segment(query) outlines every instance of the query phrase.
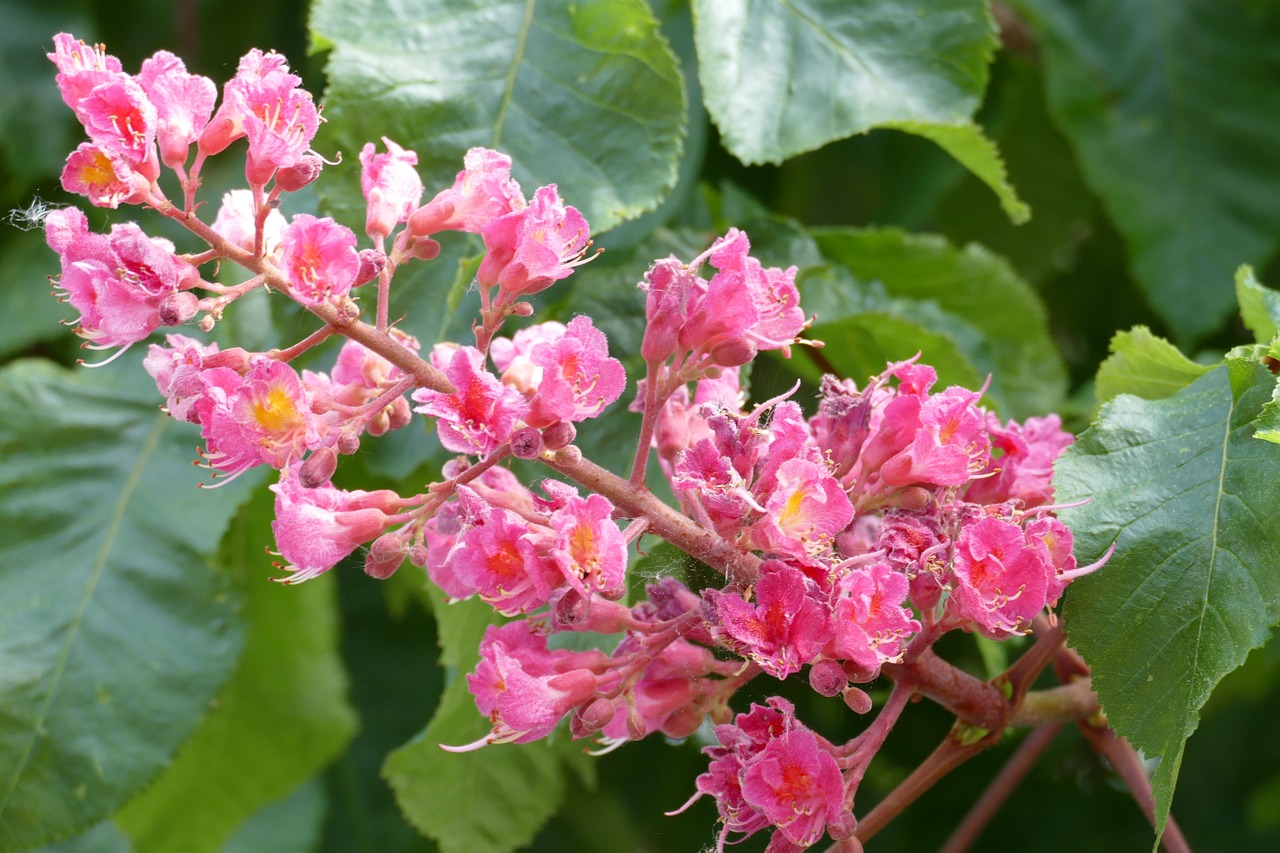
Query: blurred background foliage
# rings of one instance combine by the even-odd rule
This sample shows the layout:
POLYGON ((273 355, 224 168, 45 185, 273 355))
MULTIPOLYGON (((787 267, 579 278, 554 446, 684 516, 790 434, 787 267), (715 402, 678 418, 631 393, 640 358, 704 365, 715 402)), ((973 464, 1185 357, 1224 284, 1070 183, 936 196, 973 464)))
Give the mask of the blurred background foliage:
MULTIPOLYGON (((1115 331, 1142 324, 1194 354, 1240 344, 1248 338, 1231 314, 1231 274, 1238 263, 1253 262, 1262 282, 1278 282, 1280 123, 1280 27, 1268 2, 1182 0, 1157 5, 1049 2, 995 4, 1002 39, 975 119, 1005 158, 1010 183, 1033 217, 1015 225, 992 187, 919 131, 885 128, 833 141, 775 164, 743 165, 701 104, 691 11, 683 0, 652 0, 652 8, 684 74, 685 115, 668 116, 672 172, 648 199, 618 201, 617 226, 595 236, 607 253, 543 304, 554 316, 591 313, 623 355, 636 356, 643 304, 633 286, 652 258, 672 252, 688 257, 726 225, 744 226, 767 262, 796 265, 828 350, 760 362, 752 379, 761 396, 835 365, 855 375, 923 348, 948 381, 976 384, 995 372, 992 402, 1018 417, 1056 409, 1079 431, 1095 411, 1092 380, 1115 331), (1135 85, 1162 56, 1179 64, 1152 88, 1135 85), (947 302, 963 293, 987 306, 976 312, 947 302)), ((340 567, 296 612, 279 614, 263 545, 265 508, 260 495, 242 508, 214 561, 228 572, 248 634, 241 642, 273 660, 254 675, 243 662, 220 696, 263 708, 259 725, 307 733, 271 767, 235 753, 205 777, 203 759, 186 758, 185 783, 170 772, 108 820, 47 850, 417 851, 437 848, 412 827, 431 807, 406 820, 383 774, 414 764, 413 745, 465 661, 475 615, 431 606, 406 568, 388 584, 368 580, 355 565, 340 567), (270 686, 316 666, 299 688, 271 698, 270 686), (220 804, 212 787, 237 788, 237 773, 249 777, 237 802, 220 804), (289 657, 277 653, 305 634, 305 649, 289 657)), ((191 70, 223 82, 252 46, 281 51, 312 92, 323 92, 334 39, 376 29, 376 4, 263 0, 250 5, 190 0, 0 0, 0 198, 14 228, 0 229, 0 358, 72 362, 78 353, 44 281, 57 267, 30 218, 43 205, 78 204, 60 189, 56 175, 81 134, 58 97, 45 54, 56 31, 103 43, 131 70, 161 47, 182 55, 191 70)), ((495 754, 489 776, 445 779, 466 795, 446 805, 473 822, 489 822, 505 808, 557 809, 546 824, 522 826, 535 850, 694 850, 714 843, 714 806, 704 800, 679 817, 662 816, 685 800, 705 762, 695 745, 650 741, 587 762, 572 743, 556 743, 557 758, 527 770, 537 787, 498 791, 482 782, 509 772, 510 754, 495 754)), ((1269 735, 1280 706, 1280 654, 1272 644, 1220 684, 1188 749, 1173 810, 1196 850, 1280 849, 1280 741, 1269 735)), ((1064 730, 979 843, 979 850, 1020 843, 1042 851, 1147 849, 1152 834, 1129 797, 1076 733, 1064 730)), ((948 778, 868 846, 871 851, 938 848, 1022 736, 1016 733, 948 778)), ((456 272, 475 247, 458 240, 401 304, 424 339, 464 332, 467 303, 456 272)), ((941 739, 951 723, 945 712, 922 702, 904 716, 859 793, 859 812, 888 792, 941 739)), ((349 483, 419 484, 440 462, 431 438, 419 431, 343 463, 349 483)), ((316 147, 327 156, 342 148, 347 193, 354 184, 352 133, 401 139, 383 110, 352 113, 351 76, 316 147)), ((221 332, 264 346, 307 328, 297 313, 261 306, 221 332)), ((843 705, 817 699, 800 683, 783 685, 807 722, 830 737, 848 738, 861 724, 843 705)), ((450 181, 464 143, 452 138, 423 156, 428 193, 450 181)), ((631 417, 619 410, 583 442, 616 467, 628 456, 612 439, 631 417)), ((988 665, 971 637, 952 637, 944 650, 977 673, 988 665)), ((348 216, 354 200, 333 190, 290 202, 348 216)), ((217 755, 223 742, 211 713, 186 750, 217 755)), ((554 180, 555 160, 530 158, 524 186, 554 180)), ((208 176, 209 200, 237 181, 235 166, 208 176)), ((443 840, 443 849, 485 849, 464 827, 443 840)), ((97 226, 132 218, 132 211, 95 211, 97 226)), ((525 4, 492 3, 499 19, 521 14, 525 4)), ((396 117, 411 135, 424 119, 415 113, 396 117)), ((775 685, 756 684, 742 699, 761 698, 775 685)), ((644 17, 640 0, 618 6, 644 17)))

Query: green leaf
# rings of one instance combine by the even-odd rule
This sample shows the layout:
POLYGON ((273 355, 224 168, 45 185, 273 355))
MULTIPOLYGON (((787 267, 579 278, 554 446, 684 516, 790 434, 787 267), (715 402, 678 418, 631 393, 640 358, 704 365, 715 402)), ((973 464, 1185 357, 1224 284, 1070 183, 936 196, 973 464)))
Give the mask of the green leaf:
POLYGON ((299 787, 288 796, 262 809, 250 817, 221 848, 221 853, 257 853, 264 850, 273 853, 314 853, 320 841, 319 835, 324 821, 326 801, 324 788, 318 779, 313 779, 299 787))
POLYGON ((236 517, 220 559, 243 589, 249 632, 239 669, 219 693, 210 712, 159 781, 117 815, 117 824, 134 842, 137 851, 216 851, 254 812, 286 796, 330 762, 351 739, 357 721, 346 699, 346 675, 339 655, 334 578, 326 575, 301 585, 288 587, 271 582, 272 568, 262 548, 271 542, 272 495, 264 490, 236 517))
POLYGON ((1273 391, 1271 400, 1264 405, 1255 423, 1255 438, 1274 443, 1280 444, 1280 383, 1278 383, 1273 391))
POLYGON ((1101 197, 1127 243, 1133 271, 1157 312, 1168 321, 1179 341, 1196 340, 1217 329, 1233 310, 1232 293, 1219 283, 1243 261, 1262 262, 1275 248, 1280 227, 1280 163, 1273 141, 1280 136, 1280 87, 1275 86, 1273 48, 1280 36, 1280 15, 1274 6, 1217 0, 1169 0, 1156 4, 1115 3, 1108 0, 1020 0, 1015 4, 1032 19, 1045 59, 1051 112, 1077 148, 1086 180, 1101 197))
MULTIPOLYGON (((989 394, 1006 414, 1018 418, 1055 409, 1065 390, 1066 378, 1061 359, 1048 334, 1044 308, 1034 291, 1000 258, 973 243, 959 250, 937 236, 908 234, 894 229, 816 229, 813 233, 826 257, 848 269, 861 282, 879 282, 889 297, 925 303, 977 331, 979 344, 989 352, 984 355, 970 347, 966 354, 975 367, 986 368, 983 359, 989 360, 992 377, 989 394)), ((940 359, 926 350, 924 361, 940 359)), ((931 325, 936 332, 948 331, 931 325)))
POLYGON ((1096 396, 1100 405, 1121 394, 1130 394, 1149 400, 1157 400, 1170 396, 1211 370, 1212 366, 1197 364, 1186 357, 1173 344, 1155 335, 1147 327, 1139 326, 1131 330, 1117 333, 1110 343, 1110 355, 1099 368, 1096 381, 1096 396))
POLYGON ((543 823, 557 810, 565 790, 564 771, 560 757, 545 743, 491 745, 469 753, 455 754, 442 750, 440 744, 461 745, 475 741, 489 732, 489 722, 479 714, 464 679, 458 677, 446 690, 432 722, 418 738, 389 755, 383 773, 393 788, 406 818, 421 832, 436 841, 444 853, 483 853, 514 850, 529 843, 543 823))
POLYGON ((1271 393, 1275 378, 1259 365, 1241 362, 1215 369, 1172 396, 1151 402, 1123 394, 1104 406, 1096 425, 1081 435, 1057 466, 1057 497, 1063 502, 1090 501, 1061 515, 1075 535, 1076 553, 1082 564, 1099 559, 1113 542, 1116 553, 1102 569, 1071 586, 1064 617, 1071 641, 1091 665, 1095 687, 1112 726, 1147 755, 1162 758, 1153 778, 1158 828, 1164 825, 1187 738, 1197 726, 1200 711, 1215 684, 1244 661, 1249 650, 1262 644, 1280 616, 1280 449, 1252 439, 1252 422, 1271 393))
POLYGON ((3 285, 6 310, 0 314, 0 356, 11 355, 37 342, 68 338, 67 329, 60 322, 76 316, 76 311, 60 303, 50 292, 48 277, 59 271, 59 259, 36 234, 25 234, 0 246, 0 281, 3 285))
POLYGON ((685 103, 679 67, 644 0, 552 0, 496 3, 479 0, 320 0, 312 8, 313 46, 333 48, 327 68, 330 84, 325 99, 328 136, 352 158, 369 138, 385 135, 416 152, 429 187, 444 188, 461 168, 463 152, 476 145, 499 149, 514 158, 513 174, 530 194, 536 186, 556 182, 565 201, 581 210, 597 233, 655 207, 676 182, 684 135, 685 103))
POLYGON ((1267 344, 1274 340, 1280 332, 1280 293, 1264 286, 1256 279, 1253 269, 1247 265, 1242 265, 1236 272, 1235 278, 1236 294, 1245 326, 1254 333, 1255 341, 1260 344, 1267 344))
POLYGON ((995 147, 971 120, 988 83, 988 67, 996 45, 994 27, 982 0, 801 0, 694 0, 695 33, 705 102, 727 148, 744 163, 780 162, 795 155, 877 127, 891 127, 933 140, 992 188, 1013 220, 1024 221, 1030 214, 1011 188, 995 147))
POLYGON ((158 412, 155 391, 114 387, 112 371, 126 370, 119 363, 96 374, 68 372, 40 361, 14 363, 0 374, 0 530, 0 691, 0 849, 24 848, 73 833, 109 815, 161 770, 194 727, 234 665, 244 640, 238 599, 223 572, 214 570, 209 560, 238 502, 247 496, 248 481, 212 492, 198 490, 191 466, 197 435, 158 412))

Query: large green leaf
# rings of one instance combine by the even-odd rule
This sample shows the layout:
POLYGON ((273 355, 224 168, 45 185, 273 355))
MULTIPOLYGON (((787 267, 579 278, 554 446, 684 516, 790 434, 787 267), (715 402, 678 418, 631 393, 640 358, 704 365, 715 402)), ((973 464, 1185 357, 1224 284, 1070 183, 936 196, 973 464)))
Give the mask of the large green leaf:
POLYGON ((472 146, 496 147, 514 158, 513 173, 530 194, 536 186, 556 182, 566 202, 580 208, 597 233, 655 207, 676 182, 684 132, 685 106, 679 67, 644 0, 528 0, 496 3, 483 0, 320 0, 313 7, 311 22, 317 47, 331 48, 326 108, 329 135, 351 158, 369 138, 384 135, 417 152, 428 187, 446 187, 460 168, 463 153, 472 146))
MULTIPOLYGON (((879 282, 891 298, 934 304, 934 308, 978 331, 981 346, 987 350, 993 376, 989 392, 1006 414, 1017 417, 1043 413, 1057 407, 1065 388, 1065 372, 1058 354, 1048 334, 1044 309, 1034 291, 1001 259, 973 243, 959 250, 937 236, 907 234, 894 229, 820 229, 813 232, 821 249, 830 259, 850 270, 861 282, 879 282)), ((929 323, 927 312, 921 312, 919 321, 934 331, 947 331, 929 323)), ((970 360, 979 368, 987 367, 970 346, 970 360)), ((932 356, 927 351, 922 355, 927 363, 932 356)))
POLYGON ((287 587, 271 582, 272 568, 262 549, 271 539, 272 495, 264 491, 238 515, 220 557, 243 587, 249 634, 238 671, 219 693, 212 710, 157 783, 117 815, 117 825, 132 838, 138 851, 215 851, 253 813, 290 793, 331 761, 353 735, 356 719, 345 697, 346 677, 338 654, 334 578, 328 575, 298 586, 287 587))
POLYGON ((745 163, 778 162, 833 141, 880 127, 892 127, 933 140, 994 189, 1011 218, 1024 221, 1030 213, 1009 186, 998 152, 971 120, 986 88, 989 63, 996 47, 994 29, 983 0, 715 0, 694 0, 695 30, 705 102, 727 148, 745 163))
POLYGON ((1189 359, 1171 343, 1155 335, 1147 327, 1139 326, 1130 330, 1117 333, 1109 344, 1111 353, 1099 368, 1096 380, 1096 396, 1099 404, 1106 403, 1120 394, 1130 394, 1149 400, 1160 399, 1171 395, 1211 370, 1212 366, 1197 364, 1189 359))
POLYGON ((1258 281, 1251 266, 1243 265, 1236 272, 1235 279, 1236 295, 1240 305, 1242 319, 1247 328, 1254 333, 1255 341, 1260 344, 1267 344, 1274 340, 1280 332, 1280 293, 1264 286, 1258 281))
POLYGON ((1197 725, 1201 708, 1220 679, 1243 663, 1249 650, 1262 644, 1280 617, 1280 448, 1252 439, 1252 423, 1274 387, 1274 376, 1257 364, 1239 361, 1218 368, 1168 398, 1148 401, 1124 394, 1103 407, 1096 425, 1081 435, 1057 466, 1057 496, 1063 502, 1092 499, 1062 515, 1075 534, 1077 554, 1082 563, 1098 559, 1113 542, 1116 551, 1107 566, 1071 586, 1064 615, 1070 640, 1092 666, 1094 684, 1112 726, 1148 755, 1162 759, 1153 778, 1159 826, 1164 826, 1186 741, 1197 725))
POLYGON ((1280 136, 1280 88, 1275 85, 1274 45, 1280 37, 1280 12, 1275 6, 1231 0, 1156 0, 1140 3, 1116 3, 1109 0, 1018 0, 1032 20, 1045 55, 1051 110, 1078 150, 1086 178, 1105 203, 1129 247, 1133 270, 1154 306, 1182 340, 1198 339, 1221 325, 1233 308, 1231 288, 1219 286, 1242 261, 1261 262, 1274 250, 1280 230, 1280 163, 1274 140, 1280 136))
POLYGON ((198 437, 157 410, 156 392, 113 386, 121 364, 102 369, 116 373, 67 372, 43 362, 25 361, 0 372, 0 516, 0 760, 0 849, 22 848, 67 835, 109 815, 159 771, 190 732, 233 667, 243 641, 238 597, 209 561, 248 482, 212 492, 198 491, 191 465, 198 437))

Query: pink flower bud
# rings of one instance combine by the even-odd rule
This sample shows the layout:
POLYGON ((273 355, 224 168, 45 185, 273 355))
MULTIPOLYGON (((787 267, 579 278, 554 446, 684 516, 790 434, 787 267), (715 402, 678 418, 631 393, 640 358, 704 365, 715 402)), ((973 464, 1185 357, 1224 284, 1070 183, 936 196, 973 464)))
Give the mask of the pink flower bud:
POLYGON ((542 440, 545 447, 550 450, 557 451, 566 447, 572 443, 576 437, 576 429, 570 421, 559 421, 545 428, 542 433, 542 440))
POLYGON ((682 740, 691 736, 700 728, 705 718, 705 713, 700 709, 694 706, 685 706, 675 711, 664 720, 661 729, 663 734, 672 739, 682 740))
POLYGON ((337 464, 337 455, 331 447, 320 447, 313 451, 302 464, 299 471, 299 483, 304 488, 313 489, 327 484, 336 470, 337 464))
POLYGON ((426 546, 420 545, 412 545, 408 552, 409 559, 412 564, 420 568, 426 567, 429 560, 429 552, 426 546))
POLYGON ((841 665, 836 661, 828 659, 815 662, 810 668, 809 675, 809 683, 814 691, 825 697, 832 697, 838 694, 848 686, 848 680, 841 665))
POLYGON ((529 460, 535 459, 541 454, 543 447, 543 441, 541 433, 536 428, 526 426, 515 431, 510 439, 511 452, 516 458, 529 460))
POLYGON ((616 712, 613 702, 603 698, 598 698, 576 713, 571 720, 571 728, 575 738, 589 737, 602 729, 611 722, 616 712))
POLYGON ((873 701, 869 695, 860 688, 849 686, 843 692, 843 699, 847 707, 855 713, 860 715, 865 714, 871 711, 873 707, 873 701))
POLYGON ((172 326, 181 325, 194 317, 198 311, 199 300, 194 294, 188 291, 181 291, 169 295, 162 300, 158 308, 160 321, 163 325, 172 326))
POLYGON ((342 434, 337 441, 337 451, 343 455, 351 455, 357 452, 360 447, 360 439, 357 435, 351 434, 342 434))
POLYGON ((324 162, 317 156, 313 154, 306 154, 301 157, 298 162, 289 167, 279 169, 275 175, 275 183, 276 187, 286 192, 296 192, 313 183, 319 176, 324 166, 324 162))
POLYGON ((376 279, 381 275, 387 264, 387 255, 374 249, 363 249, 358 253, 359 261, 359 268, 353 286, 360 286, 376 279))
POLYGON ((408 549, 405 537, 395 532, 388 532, 374 540, 366 557, 364 568, 366 574, 377 579, 388 579, 398 568, 405 559, 408 549))

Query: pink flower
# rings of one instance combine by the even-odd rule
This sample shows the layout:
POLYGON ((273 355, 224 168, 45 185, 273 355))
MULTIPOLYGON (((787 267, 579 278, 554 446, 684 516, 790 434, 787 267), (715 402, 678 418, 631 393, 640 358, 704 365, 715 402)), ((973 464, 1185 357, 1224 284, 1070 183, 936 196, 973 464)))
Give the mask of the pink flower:
POLYGON ((288 584, 301 583, 326 572, 364 543, 374 539, 385 531, 402 500, 388 489, 373 492, 341 490, 327 484, 314 488, 305 488, 298 481, 298 464, 294 464, 283 472, 279 484, 269 487, 276 493, 275 516, 272 527, 279 552, 289 563, 285 569, 292 573, 279 581, 288 584))
POLYGON ((414 236, 425 237, 443 230, 459 230, 472 233, 481 233, 491 222, 527 206, 518 184, 510 178, 511 158, 496 151, 479 147, 468 150, 464 158, 464 170, 457 174, 453 187, 437 194, 433 200, 413 213, 409 221, 409 230, 414 236))
POLYGON ((54 36, 55 53, 46 54, 59 70, 56 81, 65 103, 73 110, 77 110, 79 102, 98 85, 122 73, 122 65, 119 59, 106 53, 103 45, 90 46, 66 32, 54 36))
POLYGON ((484 356, 473 347, 459 347, 453 353, 445 372, 457 390, 451 395, 427 389, 419 389, 413 393, 412 399, 420 405, 414 410, 437 418, 437 427, 441 442, 446 448, 455 452, 476 455, 486 455, 510 440, 515 423, 522 418, 527 410, 527 404, 518 392, 501 384, 495 377, 483 368, 484 356))
POLYGON ((599 674, 605 670, 606 657, 598 651, 574 653, 564 650, 549 650, 544 636, 534 632, 526 621, 488 627, 480 647, 481 659, 474 673, 467 675, 467 683, 480 711, 493 721, 493 731, 480 743, 526 743, 545 737, 568 712, 592 699, 603 686, 599 674))
POLYGON ((574 207, 562 205, 554 184, 538 189, 528 208, 516 210, 490 222, 481 232, 486 246, 486 254, 477 273, 477 280, 482 287, 498 286, 504 294, 515 297, 536 293, 571 274, 574 268, 585 262, 584 255, 589 245, 589 230, 586 221, 574 207))
POLYGON ((764 566, 766 573, 755 586, 757 603, 754 607, 734 592, 714 596, 715 609, 724 635, 738 645, 744 654, 757 662, 768 673, 779 679, 786 678, 811 661, 832 638, 832 626, 826 608, 810 597, 805 577, 801 572, 778 561, 769 561, 764 566))
POLYGON ((673 257, 654 262, 639 286, 646 294, 646 325, 641 347, 641 356, 650 363, 662 362, 678 352, 680 347, 679 335, 686 318, 687 305, 697 277, 696 272, 673 257))
POLYGON ((136 79, 157 111, 157 137, 162 163, 173 169, 182 168, 186 161, 190 145, 198 139, 211 117, 217 96, 217 88, 213 81, 203 76, 189 74, 180 58, 166 51, 160 51, 144 61, 136 79))
POLYGON ((134 171, 123 158, 107 154, 91 143, 82 143, 69 155, 61 177, 61 184, 66 191, 87 197, 95 206, 115 209, 121 204, 140 204, 146 199, 150 184, 148 180, 134 171))
POLYGON ((283 234, 280 265, 289 287, 290 294, 303 305, 314 305, 347 295, 355 280, 360 267, 359 257, 355 250, 356 236, 350 229, 336 223, 330 217, 320 218, 298 213, 283 234))
POLYGON ((233 477, 262 463, 281 469, 302 457, 305 451, 322 445, 322 437, 299 376, 288 364, 256 356, 244 377, 230 368, 216 367, 204 370, 201 379, 205 386, 204 396, 193 407, 207 445, 206 457, 213 467, 233 477))
POLYGON ((376 154, 374 143, 367 143, 359 154, 362 167, 361 186, 367 205, 366 232, 373 239, 388 236, 398 223, 406 222, 420 202, 424 187, 415 167, 418 161, 416 153, 402 148, 390 139, 382 137, 388 153, 376 154))
POLYGON ((527 422, 533 427, 544 427, 559 421, 580 421, 597 416, 620 396, 627 380, 621 362, 609 357, 607 338, 593 324, 589 317, 579 316, 570 321, 563 335, 556 341, 542 343, 534 347, 530 358, 542 371, 541 381, 531 402, 527 422))
POLYGON ((621 532, 612 518, 613 505, 601 495, 593 494, 585 499, 574 496, 551 515, 550 524, 556 534, 550 555, 570 585, 585 597, 594 592, 609 600, 618 600, 625 591, 625 573, 627 562, 627 546, 621 532))
POLYGON ((845 795, 843 779, 831 745, 806 728, 796 727, 769 742, 741 775, 742 796, 748 806, 757 810, 791 843, 804 848, 815 843, 823 836, 828 824, 846 823, 845 795))
POLYGON ((543 367, 532 359, 534 350, 543 344, 554 344, 564 336, 566 329, 564 324, 552 321, 531 325, 518 331, 510 338, 497 338, 492 341, 489 354, 496 368, 500 371, 503 384, 513 387, 527 398, 533 397, 542 381, 543 367))
POLYGON ((538 551, 528 523, 508 511, 493 506, 485 518, 465 531, 458 539, 449 556, 453 576, 476 591, 480 597, 501 613, 510 616, 534 610, 548 603, 554 590, 565 582, 557 567, 538 551))
POLYGON ((835 536, 852 522, 854 509, 840 484, 829 474, 824 466, 808 459, 792 457, 785 460, 777 469, 776 481, 764 504, 766 512, 752 528, 753 541, 761 548, 774 553, 797 557, 816 555, 830 548, 835 536))
POLYGON ((972 622, 981 633, 994 639, 1002 639, 1025 632, 1033 617, 1045 608, 1049 593, 1049 582, 1054 573, 1047 549, 1028 546, 1022 528, 1014 523, 987 516, 964 527, 954 543, 954 587, 947 605, 949 613, 972 622))
POLYGON ((118 156, 133 169, 153 181, 159 174, 154 147, 158 117, 157 111, 140 85, 127 75, 119 74, 111 77, 93 88, 76 106, 76 113, 93 143, 108 155, 118 156))
POLYGON ((943 486, 962 486, 989 462, 990 453, 984 413, 975 406, 980 394, 956 386, 934 395, 902 394, 888 403, 875 431, 863 447, 861 460, 864 477, 878 470, 883 482, 890 486, 898 487, 921 483, 943 486))
POLYGON ((166 336, 167 348, 152 343, 142 365, 156 382, 159 391, 166 399, 166 406, 169 413, 175 420, 198 422, 192 408, 204 391, 204 385, 201 379, 205 358, 220 352, 217 343, 206 345, 182 335, 172 334, 166 336))
POLYGON ((829 652, 830 657, 856 664, 866 680, 874 678, 883 663, 897 660, 907 640, 922 628, 904 605, 907 599, 909 586, 906 576, 882 562, 875 562, 866 568, 851 570, 839 580, 835 612, 836 631, 829 652))
POLYGON ((969 485, 965 493, 965 499, 974 502, 992 504, 1012 500, 1019 500, 1026 509, 1051 503, 1053 498, 1053 464, 1074 439, 1070 434, 1062 430, 1059 415, 1028 418, 1023 426, 1012 420, 1002 428, 996 415, 987 413, 987 426, 994 450, 999 452, 969 485))
MULTIPOLYGON (((256 216, 252 190, 238 189, 225 193, 212 226, 213 230, 239 248, 250 253, 255 252, 256 216)), ((274 255, 282 243, 288 224, 278 209, 271 209, 267 214, 263 227, 263 253, 268 256, 274 255)))

